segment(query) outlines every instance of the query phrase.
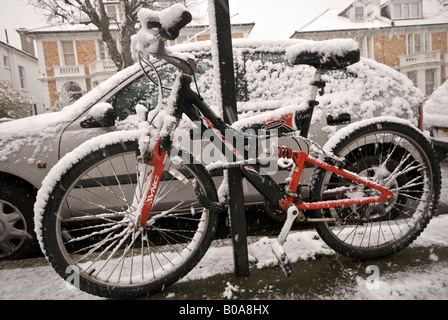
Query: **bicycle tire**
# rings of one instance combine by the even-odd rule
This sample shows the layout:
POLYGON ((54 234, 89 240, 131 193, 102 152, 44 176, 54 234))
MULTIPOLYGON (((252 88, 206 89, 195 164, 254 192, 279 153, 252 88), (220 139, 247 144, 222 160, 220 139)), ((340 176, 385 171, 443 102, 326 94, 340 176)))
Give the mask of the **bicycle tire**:
MULTIPOLYGON (((441 182, 440 166, 431 144, 422 133, 405 121, 393 120, 385 118, 380 118, 344 128, 338 136, 329 140, 325 148, 346 161, 344 168, 366 178, 388 187, 395 194, 391 203, 368 204, 346 207, 313 211, 310 215, 315 218, 328 218, 337 216, 340 220, 336 223, 332 222, 316 222, 315 227, 319 235, 326 244, 340 254, 359 260, 366 260, 384 257, 395 253, 405 248, 415 240, 426 227, 435 212, 440 194, 441 182)), ((313 173, 310 191, 311 201, 330 200, 353 197, 377 195, 363 187, 317 167, 313 173)))
POLYGON ((98 146, 87 152, 75 151, 67 156, 52 170, 57 177, 44 181, 36 206, 36 220, 41 246, 51 265, 61 277, 82 291, 101 297, 123 299, 136 298, 154 293, 177 281, 193 269, 207 251, 213 239, 217 223, 217 213, 203 207, 196 198, 202 196, 212 201, 217 201, 216 188, 207 170, 201 165, 193 162, 193 157, 184 151, 176 154, 191 162, 185 163, 176 155, 176 161, 167 160, 150 218, 145 229, 141 230, 137 228, 135 209, 140 197, 142 177, 148 176, 148 166, 137 162, 138 143, 136 139, 122 138, 118 135, 109 134, 110 138, 100 138, 88 143, 98 146), (110 141, 105 144, 100 141, 110 141))

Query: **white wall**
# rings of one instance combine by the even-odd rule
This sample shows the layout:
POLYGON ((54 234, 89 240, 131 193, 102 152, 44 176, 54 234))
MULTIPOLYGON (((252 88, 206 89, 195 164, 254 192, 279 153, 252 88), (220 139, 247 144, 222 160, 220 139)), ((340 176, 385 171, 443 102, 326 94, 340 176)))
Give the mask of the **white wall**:
POLYGON ((22 51, 0 41, 0 80, 4 81, 8 81, 13 84, 14 88, 19 91, 22 96, 30 100, 36 105, 36 109, 30 103, 30 115, 34 115, 36 112, 39 114, 44 112, 42 92, 42 88, 39 79, 38 81, 39 71, 38 60, 22 51), (19 74, 19 66, 23 67, 25 74, 25 81, 23 89, 19 74), (5 67, 4 60, 4 56, 8 61, 8 65, 5 67))

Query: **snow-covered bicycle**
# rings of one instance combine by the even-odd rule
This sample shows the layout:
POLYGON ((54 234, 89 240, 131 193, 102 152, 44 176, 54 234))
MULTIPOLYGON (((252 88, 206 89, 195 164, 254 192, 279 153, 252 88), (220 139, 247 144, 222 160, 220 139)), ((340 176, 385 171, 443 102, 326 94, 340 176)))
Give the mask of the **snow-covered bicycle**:
POLYGON ((439 165, 429 141, 419 130, 406 121, 389 117, 382 117, 350 124, 333 135, 323 148, 307 138, 317 94, 326 85, 321 77, 328 70, 342 69, 359 61, 360 54, 355 41, 342 40, 337 43, 308 41, 288 48, 286 56, 292 64, 308 64, 317 69, 307 110, 297 111, 295 126, 301 129, 288 135, 309 145, 308 151, 296 151, 288 147, 271 148, 260 157, 252 158, 249 151, 259 146, 274 134, 268 130, 264 135, 256 136, 232 129, 205 104, 198 93, 190 88, 195 72, 195 62, 186 55, 170 53, 164 45, 166 39, 174 40, 192 17, 180 4, 160 12, 142 10, 139 15, 142 28, 134 39, 133 45, 145 74, 152 66, 149 55, 164 60, 180 69, 168 102, 164 105, 160 96, 158 107, 149 113, 139 130, 114 132, 89 140, 61 160, 47 176, 39 192, 35 208, 36 230, 44 253, 58 274, 70 282, 76 277, 80 289, 99 296, 118 298, 132 298, 158 291, 182 278, 195 267, 207 251, 214 237, 218 215, 225 206, 218 196, 215 184, 209 172, 196 156, 173 144, 172 136, 184 115, 198 125, 197 130, 210 132, 212 142, 224 154, 223 168, 238 167, 243 175, 270 204, 272 208, 286 216, 285 223, 272 248, 286 274, 290 274, 292 269, 283 245, 294 222, 312 222, 322 239, 337 252, 355 259, 372 259, 392 254, 408 246, 425 228, 435 211, 439 196, 441 181, 439 165), (276 183, 272 177, 262 173, 266 158, 288 160, 292 164, 289 177, 284 184, 276 183), (309 193, 305 194, 299 186, 303 168, 310 165, 315 167, 310 183, 309 193), (244 142, 241 150, 235 141, 244 142))

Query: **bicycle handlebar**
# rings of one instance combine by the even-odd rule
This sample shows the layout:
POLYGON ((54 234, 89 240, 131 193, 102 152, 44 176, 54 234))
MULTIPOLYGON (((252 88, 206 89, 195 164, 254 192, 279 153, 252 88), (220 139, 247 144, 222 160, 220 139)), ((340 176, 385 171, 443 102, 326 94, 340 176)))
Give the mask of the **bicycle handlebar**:
POLYGON ((163 59, 182 70, 184 73, 192 75, 196 70, 196 64, 188 57, 183 57, 179 54, 175 54, 165 49, 165 40, 174 40, 179 36, 180 30, 192 21, 192 15, 182 4, 176 4, 161 11, 153 11, 149 9, 141 9, 137 15, 141 24, 141 30, 133 37, 131 47, 134 57, 139 59, 143 57, 146 59, 150 56, 163 59))
MULTIPOLYGON (((160 28, 160 33, 162 37, 168 40, 174 40, 179 36, 180 30, 186 26, 186 25, 192 21, 192 15, 187 11, 183 11, 177 18, 172 26, 164 27, 160 28)), ((149 21, 148 24, 150 23, 149 21)))
POLYGON ((180 30, 192 21, 192 15, 182 4, 177 4, 161 11, 155 11, 148 9, 140 9, 138 16, 143 28, 157 36, 157 35, 166 40, 175 40, 179 36, 180 30))

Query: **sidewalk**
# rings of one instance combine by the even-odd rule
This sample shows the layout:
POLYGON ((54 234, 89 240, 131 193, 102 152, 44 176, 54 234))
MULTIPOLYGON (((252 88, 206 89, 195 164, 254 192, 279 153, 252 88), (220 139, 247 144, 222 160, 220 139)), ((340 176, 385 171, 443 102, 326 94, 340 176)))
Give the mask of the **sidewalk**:
MULTIPOLYGON (((379 269, 379 278, 391 278, 384 283, 391 282, 395 275, 403 273, 412 274, 424 282, 425 268, 430 269, 436 265, 445 271, 448 264, 448 251, 446 247, 416 248, 410 247, 390 257, 374 261, 356 262, 341 256, 332 256, 310 261, 300 261, 294 264, 295 271, 291 277, 287 278, 278 266, 261 269, 251 267, 249 277, 238 278, 231 274, 221 274, 202 280, 180 282, 171 286, 161 293, 150 296, 144 300, 266 300, 322 300, 326 299, 335 300, 358 299, 382 299, 384 294, 369 287, 374 273, 366 267, 375 266, 379 269), (437 264, 431 257, 438 257, 437 264)), ((444 286, 448 285, 447 271, 441 275, 445 283, 435 282, 434 295, 429 297, 429 299, 448 299, 448 291, 444 286), (446 294, 440 294, 440 290, 446 294)), ((396 294, 391 290, 389 299, 428 299, 417 290, 413 292, 400 292, 396 289, 396 294)), ((410 286, 407 290, 414 290, 410 286)))
MULTIPOLYGON (((343 300, 348 298, 361 299, 388 299, 420 299, 448 299, 448 250, 446 246, 434 245, 428 245, 423 241, 416 243, 396 254, 382 259, 371 261, 358 262, 337 254, 332 255, 322 254, 307 261, 299 260, 293 264, 294 272, 290 278, 286 277, 278 265, 267 266, 260 268, 251 264, 249 277, 236 277, 230 269, 228 273, 215 275, 202 280, 189 280, 185 282, 181 281, 171 286, 161 293, 150 296, 146 300, 248 300, 315 300, 330 299, 343 300), (424 276, 428 277, 426 285, 430 286, 432 290, 421 292, 418 283, 424 276), (372 288, 376 275, 383 285, 383 291, 376 291, 372 288), (397 285, 396 289, 390 288, 390 295, 387 291, 389 286, 397 285), (398 283, 395 281, 410 281, 410 283, 398 283)), ((439 234, 428 227, 424 232, 439 234)), ((446 207, 441 207, 438 212, 445 212, 446 207)), ((252 224, 249 228, 256 233, 255 228, 252 224)), ((432 227, 436 226, 438 222, 433 222, 432 227)), ((258 229, 264 229, 259 224, 258 229)))
MULTIPOLYGON (((317 300, 344 300, 401 299, 420 300, 439 299, 448 300, 448 238, 445 233, 448 228, 448 215, 441 215, 434 218, 420 237, 408 248, 392 256, 372 261, 359 262, 334 254, 316 235, 315 231, 310 229, 292 232, 285 245, 285 249, 293 263, 295 272, 288 279, 282 272, 271 252, 270 243, 272 229, 260 223, 249 226, 252 233, 261 234, 249 237, 249 254, 259 261, 251 265, 249 277, 238 278, 234 275, 233 252, 229 239, 216 240, 200 263, 184 279, 160 292, 142 300, 153 301, 148 306, 163 307, 160 303, 165 301, 172 302, 164 305, 170 313, 179 314, 179 307, 194 302, 199 306, 206 304, 213 305, 230 305, 263 303, 267 301, 274 311, 280 301, 317 300), (378 289, 370 286, 379 284, 378 289)), ((67 286, 48 264, 44 257, 33 259, 0 262, 0 300, 103 300, 67 286)))

